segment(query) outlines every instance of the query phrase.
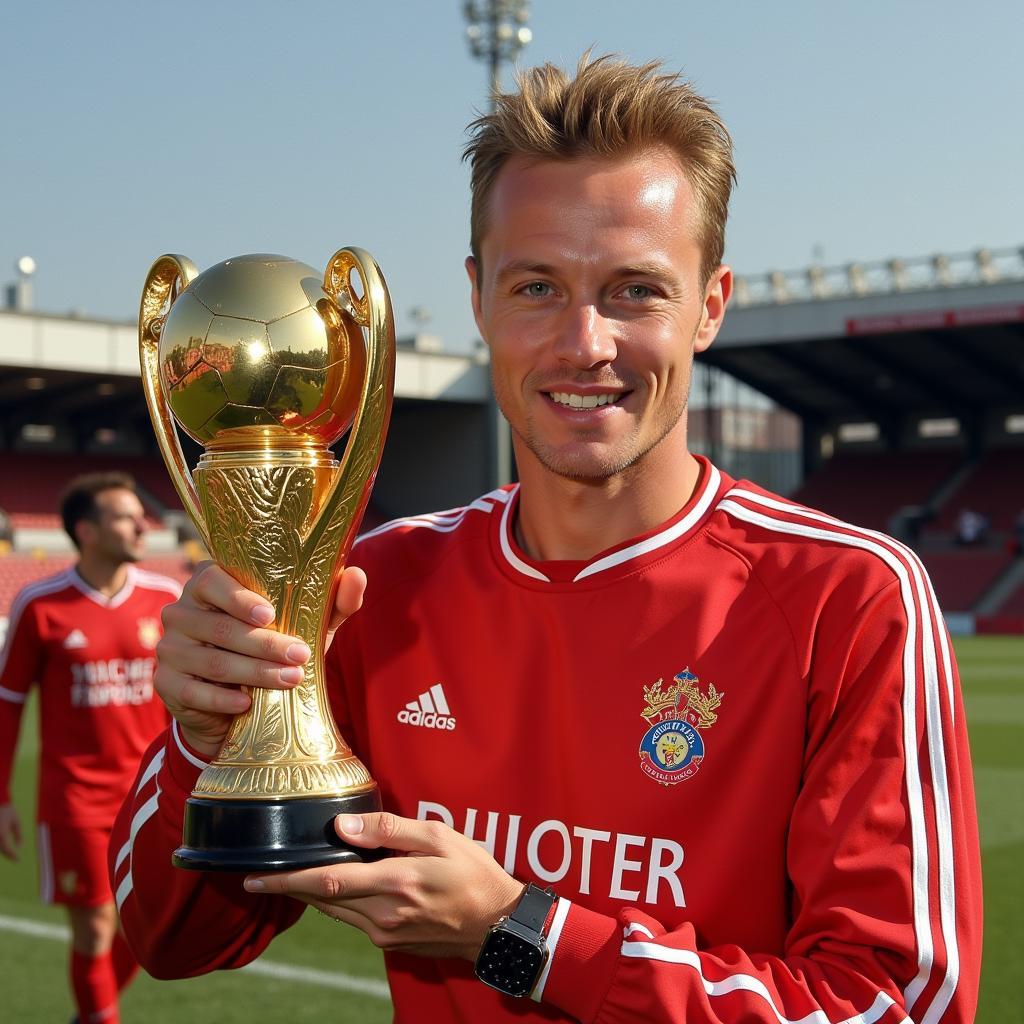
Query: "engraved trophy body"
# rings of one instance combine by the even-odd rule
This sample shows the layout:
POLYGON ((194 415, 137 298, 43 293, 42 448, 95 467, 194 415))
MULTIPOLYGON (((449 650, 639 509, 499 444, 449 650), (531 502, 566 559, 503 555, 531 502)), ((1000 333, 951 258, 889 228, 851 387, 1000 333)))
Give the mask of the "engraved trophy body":
POLYGON ((395 355, 393 318, 387 289, 376 263, 365 251, 350 247, 335 253, 322 279, 310 266, 280 256, 250 255, 226 260, 201 274, 182 256, 162 256, 151 267, 140 308, 140 353, 144 388, 160 449, 179 495, 213 558, 244 586, 267 597, 278 613, 274 629, 303 638, 313 652, 302 682, 292 690, 251 689, 252 707, 234 720, 217 758, 202 772, 186 806, 182 846, 174 853, 174 864, 185 868, 243 871, 303 867, 378 856, 343 844, 332 826, 336 813, 380 810, 378 786, 339 733, 330 712, 324 677, 324 645, 338 578, 354 540, 380 460, 392 404, 395 355), (174 422, 205 449, 190 476, 174 422), (340 466, 328 446, 350 432, 340 466), (361 295, 354 288, 353 273, 360 279, 361 295))

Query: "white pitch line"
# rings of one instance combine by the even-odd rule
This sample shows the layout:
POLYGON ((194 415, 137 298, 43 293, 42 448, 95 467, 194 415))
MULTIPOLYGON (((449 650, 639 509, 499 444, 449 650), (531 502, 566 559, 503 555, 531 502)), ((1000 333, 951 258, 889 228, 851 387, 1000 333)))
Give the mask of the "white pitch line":
MULTIPOLYGON (((247 965, 242 970, 278 980, 293 981, 353 992, 385 1000, 391 999, 387 983, 378 980, 302 967, 261 959, 247 965)), ((43 922, 0 915, 0 930, 32 937, 66 942, 70 940, 70 930, 65 926, 48 924, 43 922)))
POLYGON ((390 992, 387 983, 374 979, 363 978, 342 973, 329 972, 311 968, 304 968, 263 959, 252 962, 241 970, 281 980, 290 980, 354 992, 386 1000, 390 999, 390 992))
POLYGON ((70 941, 70 928, 60 925, 52 925, 37 921, 16 918, 0 915, 0 930, 12 932, 37 938, 66 941, 70 941))

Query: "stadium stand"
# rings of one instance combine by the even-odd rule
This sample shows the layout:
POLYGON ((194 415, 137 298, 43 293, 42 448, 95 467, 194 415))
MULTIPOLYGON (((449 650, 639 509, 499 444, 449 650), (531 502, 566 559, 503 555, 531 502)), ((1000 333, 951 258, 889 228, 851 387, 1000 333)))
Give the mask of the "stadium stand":
POLYGON ((901 509, 926 505, 930 498, 964 461, 964 453, 955 450, 933 451, 838 453, 820 470, 808 478, 792 498, 799 503, 825 511, 841 519, 876 530, 891 531, 893 518, 901 509))
POLYGON ((149 513, 157 519, 168 509, 180 508, 180 503, 164 467, 158 460, 139 457, 22 452, 0 452, 0 507, 5 509, 14 528, 60 528, 60 519, 56 511, 62 489, 68 480, 81 473, 118 470, 132 473, 140 488, 140 495, 149 513))
POLYGON ((928 530, 940 533, 949 533, 955 530, 957 518, 962 510, 967 509, 985 516, 993 533, 1006 535, 1016 529, 1024 512, 1024 447, 992 449, 982 457, 967 476, 942 505, 928 530))
POLYGON ((930 576, 941 608, 948 612, 969 612, 1013 561, 1013 554, 1003 549, 951 549, 919 552, 930 576))
MULTIPOLYGON (((962 450, 929 450, 919 451, 839 453, 805 481, 793 499, 859 525, 899 535, 918 551, 931 577, 941 607, 946 612, 971 613, 1021 553, 1017 532, 1024 503, 1024 448, 993 449, 971 464, 962 450), (969 509, 985 517, 988 527, 975 544, 960 546, 957 536, 957 521, 962 510, 969 509), (905 509, 920 509, 927 525, 917 537, 912 536, 898 514, 905 509), (943 496, 938 508, 930 507, 935 495, 943 496)), ((1000 614, 1024 614, 1024 594, 1017 592, 1000 607, 1000 614)))
POLYGON ((1000 610, 1000 615, 1018 617, 1024 619, 1024 582, 1007 598, 1000 610))

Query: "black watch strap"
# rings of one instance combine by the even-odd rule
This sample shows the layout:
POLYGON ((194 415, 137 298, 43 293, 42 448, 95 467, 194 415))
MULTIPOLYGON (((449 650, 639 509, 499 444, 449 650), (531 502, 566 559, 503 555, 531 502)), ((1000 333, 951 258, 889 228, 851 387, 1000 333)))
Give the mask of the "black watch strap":
POLYGON ((558 898, 551 888, 543 889, 528 882, 514 910, 509 915, 510 919, 539 934, 543 933, 545 923, 551 908, 558 898))

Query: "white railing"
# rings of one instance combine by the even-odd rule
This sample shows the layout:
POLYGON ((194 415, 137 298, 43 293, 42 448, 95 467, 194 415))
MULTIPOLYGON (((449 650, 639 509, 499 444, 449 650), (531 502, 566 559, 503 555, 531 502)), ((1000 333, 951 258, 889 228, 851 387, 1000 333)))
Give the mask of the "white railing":
POLYGON ((741 307, 747 307, 924 290, 934 290, 967 285, 985 285, 1024 280, 1024 246, 997 250, 981 249, 971 252, 830 266, 816 265, 800 270, 769 272, 757 275, 744 275, 736 277, 734 301, 741 307))

